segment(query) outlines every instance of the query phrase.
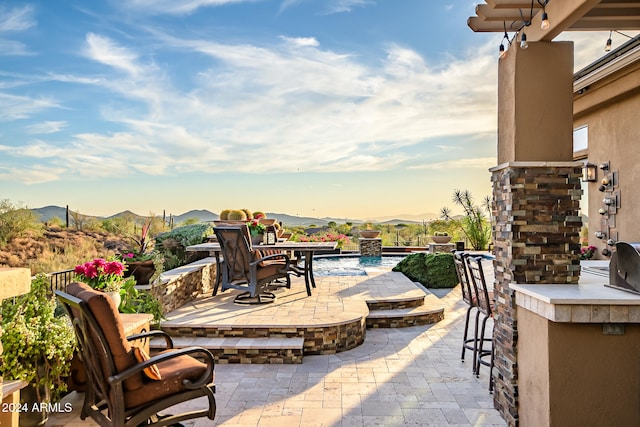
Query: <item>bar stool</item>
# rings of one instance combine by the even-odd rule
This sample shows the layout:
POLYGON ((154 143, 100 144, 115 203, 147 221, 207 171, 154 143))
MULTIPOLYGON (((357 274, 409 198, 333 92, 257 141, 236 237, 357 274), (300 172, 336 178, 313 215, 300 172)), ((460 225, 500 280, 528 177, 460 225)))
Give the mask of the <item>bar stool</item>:
POLYGON ((461 356, 461 360, 465 361, 465 354, 466 350, 471 350, 473 353, 473 363, 472 368, 475 373, 475 367, 477 354, 475 345, 476 341, 476 337, 469 338, 468 336, 470 319, 472 310, 476 308, 475 324, 479 323, 478 322, 480 312, 477 308, 477 303, 478 299, 473 290, 470 280, 465 258, 469 255, 467 253, 460 251, 453 251, 455 266, 461 288, 463 301, 464 301, 469 305, 466 313, 461 356))
POLYGON ((478 378, 480 367, 482 365, 489 367, 489 391, 493 392, 493 379, 492 374, 494 363, 494 353, 493 338, 485 338, 486 324, 488 319, 493 317, 493 292, 489 292, 487 287, 484 273, 482 265, 482 257, 472 257, 470 256, 466 258, 472 284, 475 289, 478 298, 477 302, 478 310, 483 316, 480 331, 478 331, 478 322, 476 322, 475 336, 476 340, 475 344, 476 348, 477 357, 475 361, 474 372, 478 378), (485 348, 485 343, 489 344, 490 348, 485 348), (488 356, 489 360, 485 360, 488 356))

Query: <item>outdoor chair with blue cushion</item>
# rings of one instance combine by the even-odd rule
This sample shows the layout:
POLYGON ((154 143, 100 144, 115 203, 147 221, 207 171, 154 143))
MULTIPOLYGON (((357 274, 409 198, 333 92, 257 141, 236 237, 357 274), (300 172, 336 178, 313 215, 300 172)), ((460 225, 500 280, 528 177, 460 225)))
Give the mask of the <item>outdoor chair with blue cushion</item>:
MULTIPOLYGON (((214 230, 221 248, 223 261, 220 266, 222 273, 221 277, 222 291, 233 289, 244 291, 235 298, 233 302, 247 304, 256 304, 273 302, 276 297, 270 290, 271 283, 279 279, 285 279, 287 287, 290 287, 289 267, 290 263, 289 257, 283 253, 264 255, 258 250, 252 249, 247 225, 238 226, 216 226, 214 230)), ((214 291, 214 296, 217 292, 217 285, 214 291)))
POLYGON ((171 338, 166 333, 156 330, 126 337, 122 320, 115 304, 109 295, 93 289, 86 284, 77 282, 68 285, 65 292, 57 290, 56 295, 70 317, 79 346, 79 355, 86 370, 87 384, 81 415, 83 420, 89 416, 99 425, 105 427, 167 426, 176 425, 185 420, 204 417, 213 420, 216 412, 214 376, 214 358, 208 350, 196 346, 174 350, 171 338), (143 348, 133 346, 130 342, 160 337, 164 339, 167 349, 152 357, 148 356, 143 348), (203 408, 172 415, 159 413, 167 411, 171 412, 174 406, 201 397, 207 398, 202 403, 203 408))

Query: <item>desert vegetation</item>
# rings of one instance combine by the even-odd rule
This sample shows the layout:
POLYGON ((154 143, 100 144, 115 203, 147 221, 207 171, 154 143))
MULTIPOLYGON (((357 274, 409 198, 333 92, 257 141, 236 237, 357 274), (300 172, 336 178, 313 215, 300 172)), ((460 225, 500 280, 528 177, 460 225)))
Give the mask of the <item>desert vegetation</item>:
MULTIPOLYGON (((171 231, 162 219, 151 214, 147 217, 140 217, 130 213, 106 219, 98 219, 71 212, 69 227, 61 218, 53 218, 44 223, 26 206, 3 199, 0 203, 0 266, 30 268, 32 275, 70 269, 79 264, 95 258, 111 258, 121 253, 132 250, 139 250, 150 252, 154 249, 155 236, 171 231)), ((173 256, 168 258, 175 264, 180 263, 173 256)))

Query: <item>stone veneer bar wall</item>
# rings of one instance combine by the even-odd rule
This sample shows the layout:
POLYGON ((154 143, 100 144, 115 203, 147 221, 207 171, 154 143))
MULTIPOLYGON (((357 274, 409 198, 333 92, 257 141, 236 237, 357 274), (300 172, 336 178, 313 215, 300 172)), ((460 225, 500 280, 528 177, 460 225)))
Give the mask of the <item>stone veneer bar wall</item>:
POLYGON ((495 351, 494 377, 495 381, 494 404, 510 426, 518 426, 518 413, 517 330, 515 292, 509 287, 510 283, 529 284, 561 283, 577 284, 580 276, 580 245, 579 238, 582 222, 578 212, 582 192, 580 183, 581 163, 571 162, 512 162, 492 168, 493 204, 493 229, 496 259, 494 263, 495 275, 494 293, 496 300, 494 339, 495 351))

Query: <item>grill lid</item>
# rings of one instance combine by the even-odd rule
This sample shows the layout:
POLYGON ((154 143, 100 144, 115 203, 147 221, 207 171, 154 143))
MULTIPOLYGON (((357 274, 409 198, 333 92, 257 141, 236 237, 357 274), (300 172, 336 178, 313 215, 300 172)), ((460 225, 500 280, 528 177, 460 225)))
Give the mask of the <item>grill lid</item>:
POLYGON ((640 294, 640 242, 616 242, 616 251, 612 254, 609 271, 610 277, 610 282, 608 286, 618 289, 640 294))

